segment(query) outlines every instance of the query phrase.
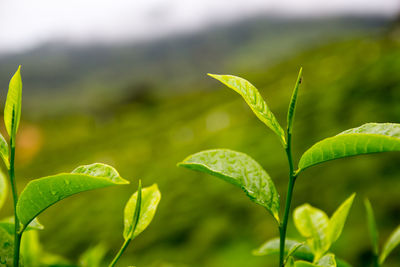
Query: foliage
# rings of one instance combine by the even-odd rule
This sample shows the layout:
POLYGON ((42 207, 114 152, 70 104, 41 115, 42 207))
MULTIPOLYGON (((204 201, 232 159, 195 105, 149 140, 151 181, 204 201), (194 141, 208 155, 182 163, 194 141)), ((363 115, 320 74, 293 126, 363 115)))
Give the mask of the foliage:
MULTIPOLYGON (((333 137, 324 139, 314 145, 301 156, 297 170, 294 169, 292 153, 292 128, 299 87, 302 80, 302 69, 300 69, 287 113, 287 130, 285 135, 275 116, 266 104, 258 90, 249 82, 242 78, 230 75, 210 75, 241 95, 257 117, 269 127, 279 138, 285 150, 288 159, 289 179, 288 192, 286 198, 284 213, 281 220, 270 204, 265 207, 273 215, 278 222, 280 235, 279 244, 279 266, 337 266, 334 253, 327 253, 332 244, 338 239, 341 233, 355 195, 350 196, 334 213, 330 219, 323 211, 306 204, 294 209, 294 222, 299 232, 306 240, 308 246, 313 255, 312 263, 302 261, 294 261, 292 255, 303 245, 296 243, 289 249, 286 245, 286 232, 295 181, 301 172, 310 167, 331 160, 358 155, 390 151, 400 151, 400 124, 390 123, 369 123, 359 127, 345 131, 333 137)), ((242 188, 256 204, 273 203, 279 209, 279 199, 271 202, 277 194, 273 183, 262 167, 248 156, 242 153, 221 149, 200 152, 186 158, 183 162, 177 165, 180 166, 214 175, 242 188), (243 161, 244 158, 252 160, 243 161), (262 201, 258 200, 262 195, 262 201)), ((396 231, 385 247, 386 251, 391 251, 400 239, 396 231)), ((266 251, 258 249, 256 254, 271 254, 270 241, 261 247, 266 251)), ((384 261, 385 254, 381 257, 384 261)))
MULTIPOLYGON (((47 253, 41 247, 36 231, 44 228, 39 222, 36 217, 49 207, 63 199, 75 194, 86 191, 116 185, 130 184, 127 180, 123 179, 113 167, 100 163, 95 163, 78 167, 70 173, 62 173, 33 180, 28 183, 19 196, 17 192, 14 169, 15 141, 21 116, 22 81, 20 73, 21 65, 11 79, 4 112, 4 119, 7 131, 10 137, 10 151, 4 138, 0 135, 0 153, 9 172, 10 180, 14 203, 14 217, 6 219, 0 222, 0 254, 2 266, 50 266, 68 264, 61 257, 47 253)), ((155 185, 143 189, 143 198, 138 197, 138 192, 132 196, 125 208, 125 224, 133 225, 133 221, 126 217, 134 212, 135 219, 132 232, 124 233, 125 239, 131 240, 147 228, 154 216, 161 196, 156 183, 155 185)), ((103 245, 91 248, 82 255, 80 261, 81 266, 99 267, 107 250, 103 245)), ((5 181, 5 176, 0 174, 0 207, 3 205, 8 188, 5 181)), ((114 266, 124 250, 129 243, 124 243, 123 247, 109 266, 114 266)), ((139 181, 139 196, 141 196, 142 190, 139 181)))

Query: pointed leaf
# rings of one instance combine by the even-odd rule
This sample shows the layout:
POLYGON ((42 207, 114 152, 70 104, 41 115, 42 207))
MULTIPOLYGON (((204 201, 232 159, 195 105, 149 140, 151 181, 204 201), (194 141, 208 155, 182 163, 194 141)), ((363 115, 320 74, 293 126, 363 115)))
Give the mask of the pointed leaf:
MULTIPOLYGON (((288 252, 292 250, 292 248, 298 247, 298 249, 294 250, 292 254, 294 257, 310 261, 313 260, 313 254, 308 246, 300 242, 290 239, 286 239, 285 242, 285 254, 288 255, 288 252)), ((275 238, 265 242, 265 243, 258 248, 254 250, 253 250, 252 254, 257 256, 272 255, 279 254, 280 246, 280 238, 275 238)))
POLYGON ((327 267, 337 267, 337 264, 335 259, 335 255, 331 253, 328 253, 320 259, 317 263, 318 266, 327 267))
POLYGON ((216 149, 204 151, 192 155, 177 165, 191 169, 204 172, 213 175, 239 187, 242 188, 252 201, 266 208, 279 223, 279 195, 272 180, 266 172, 254 159, 243 153, 225 149, 216 149))
POLYGON ((10 165, 9 160, 9 152, 8 145, 6 141, 2 135, 0 133, 0 156, 3 160, 7 168, 8 170, 10 165))
POLYGON ((4 201, 5 203, 7 197, 8 189, 7 179, 4 173, 0 170, 0 208, 4 205, 4 201))
POLYGON ((96 163, 95 164, 78 167, 71 173, 64 173, 37 179, 29 182, 22 192, 18 201, 17 208, 17 213, 21 223, 25 226, 33 219, 48 207, 65 198, 78 193, 94 189, 101 188, 113 185, 126 184, 129 182, 120 177, 117 171, 110 166, 104 164, 96 163))
POLYGON ((382 252, 379 258, 379 263, 382 265, 388 255, 400 244, 400 224, 393 232, 388 239, 385 244, 382 250, 382 252))
POLYGON ((127 229, 123 232, 126 232, 126 237, 130 239, 131 239, 137 227, 140 217, 142 201, 142 189, 141 180, 139 180, 138 188, 137 193, 135 209, 133 215, 132 219, 130 224, 128 224, 127 229))
POLYGON ((334 213, 331 218, 329 222, 329 232, 330 244, 334 243, 339 237, 341 234, 346 220, 350 209, 352 205, 355 195, 356 194, 352 194, 348 199, 346 199, 334 213))
POLYGON ((297 80, 294 88, 289 106, 287 120, 287 125, 288 133, 292 133, 292 128, 294 117, 297 100, 298 90, 300 85, 302 81, 302 68, 300 68, 297 80))
POLYGON ((10 81, 9 86, 4 112, 4 120, 7 131, 9 135, 14 137, 18 129, 21 113, 21 108, 22 86, 22 82, 21 78, 20 71, 21 66, 19 66, 16 72, 10 81))
POLYGON ((307 237, 307 242, 311 249, 314 253, 316 259, 318 259, 326 252, 329 247, 330 243, 329 244, 328 229, 329 219, 327 215, 322 211, 309 205, 310 204, 305 204, 298 207, 294 210, 294 222, 296 227, 302 236, 307 237))
POLYGON ((350 129, 339 134, 333 137, 327 138, 315 144, 302 155, 299 164, 299 172, 311 166, 331 160, 352 156, 364 154, 373 153, 392 151, 400 151, 400 124, 388 123, 368 123, 356 128, 350 129))
POLYGON ((370 201, 366 198, 364 201, 367 217, 368 227, 369 233, 373 248, 374 255, 376 255, 377 256, 379 254, 378 232, 375 219, 374 213, 370 201))
POLYGON ((100 267, 107 252, 107 248, 105 244, 103 243, 99 243, 99 244, 86 250, 80 257, 79 260, 79 266, 84 267, 100 267))
POLYGON ((156 212, 156 210, 161 198, 161 194, 156 183, 151 186, 141 189, 141 204, 139 218, 136 226, 134 231, 132 232, 134 221, 134 214, 136 210, 136 205, 138 198, 138 192, 134 193, 126 204, 124 214, 124 235, 123 233, 125 239, 133 239, 146 229, 152 220, 156 212))
POLYGON ((262 97, 256 87, 246 80, 242 78, 230 75, 225 75, 207 74, 210 76, 218 80, 241 95, 257 117, 273 131, 277 134, 280 139, 281 143, 286 146, 285 134, 282 128, 262 97))

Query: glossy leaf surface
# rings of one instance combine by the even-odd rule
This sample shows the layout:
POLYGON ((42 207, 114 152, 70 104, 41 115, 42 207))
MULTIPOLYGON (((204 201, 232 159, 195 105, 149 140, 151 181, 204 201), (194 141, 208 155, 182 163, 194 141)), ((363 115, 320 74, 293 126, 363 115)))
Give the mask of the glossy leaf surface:
POLYGON ((210 74, 208 75, 218 80, 241 95, 248 105, 259 119, 273 131, 277 134, 281 141, 284 146, 286 146, 285 134, 282 128, 278 122, 276 118, 269 108, 259 92, 256 87, 246 80, 242 78, 230 75, 222 75, 210 74))
POLYGON ((213 175, 226 181, 243 189, 252 201, 266 208, 279 223, 279 195, 272 180, 265 170, 253 159, 249 156, 243 153, 225 149, 216 149, 204 151, 192 155, 177 165, 195 170, 204 172, 213 175))
POLYGON ((139 218, 136 226, 134 232, 131 231, 134 223, 134 214, 136 209, 136 205, 138 197, 138 192, 134 193, 126 204, 124 214, 124 232, 123 234, 125 239, 133 239, 146 229, 151 222, 156 212, 159 203, 161 198, 161 194, 156 183, 151 186, 142 189, 141 204, 139 218))
POLYGON ((20 71, 21 66, 19 66, 16 72, 11 79, 9 85, 5 107, 4 112, 4 120, 7 132, 8 132, 9 136, 15 135, 18 129, 21 115, 21 110, 22 88, 22 82, 21 78, 20 71))
POLYGON ((315 144, 302 155, 299 164, 299 170, 301 171, 311 166, 328 161, 341 158, 346 157, 364 154, 393 151, 400 151, 400 124, 388 123, 368 123, 356 128, 350 129, 339 134, 333 137, 327 138, 315 144))
POLYGON ((21 223, 25 226, 33 219, 48 207, 61 200, 69 196, 85 191, 121 184, 127 184, 129 182, 120 177, 117 171, 110 166, 103 164, 97 163, 79 167, 71 173, 63 173, 30 181, 21 193, 17 206, 17 213, 21 223))
POLYGON ((400 244, 400 224, 393 232, 385 243, 380 256, 379 259, 380 264, 382 264, 385 260, 388 255, 400 244))
POLYGON ((365 209, 366 209, 368 228, 369 234, 372 244, 374 255, 378 255, 379 253, 378 231, 377 228, 374 213, 370 201, 367 199, 365 199, 364 201, 365 209))
POLYGON ((334 213, 330 219, 329 224, 329 240, 331 244, 335 242, 338 239, 341 234, 348 215, 350 209, 352 205, 355 195, 356 194, 352 194, 349 198, 344 201, 334 213))
POLYGON ((2 135, 0 133, 0 155, 3 160, 6 166, 8 170, 10 166, 9 159, 9 152, 8 145, 6 141, 2 135))
POLYGON ((328 234, 329 217, 322 211, 309 205, 310 204, 305 204, 298 207, 294 210, 294 222, 297 229, 301 235, 307 238, 307 242, 314 254, 317 259, 324 254, 329 247, 330 244, 328 234))
POLYGON ((4 204, 4 203, 6 200, 8 193, 8 187, 7 178, 3 172, 1 170, 0 172, 0 207, 1 209, 4 204))
POLYGON ((335 258, 335 255, 331 253, 327 253, 329 254, 324 255, 317 263, 318 266, 327 267, 336 267, 337 265, 335 258))

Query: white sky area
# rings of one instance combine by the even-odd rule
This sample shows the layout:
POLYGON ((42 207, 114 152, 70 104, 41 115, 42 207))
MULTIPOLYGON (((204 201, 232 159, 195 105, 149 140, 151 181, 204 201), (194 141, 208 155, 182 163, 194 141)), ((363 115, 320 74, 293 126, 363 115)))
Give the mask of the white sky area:
POLYGON ((344 14, 375 14, 394 15, 400 11, 400 0, 0 0, 0 53, 21 51, 51 40, 62 40, 74 43, 102 42, 107 43, 136 40, 157 37, 176 32, 193 31, 215 23, 219 23, 243 18, 258 14, 274 14, 292 16, 318 16, 344 14))

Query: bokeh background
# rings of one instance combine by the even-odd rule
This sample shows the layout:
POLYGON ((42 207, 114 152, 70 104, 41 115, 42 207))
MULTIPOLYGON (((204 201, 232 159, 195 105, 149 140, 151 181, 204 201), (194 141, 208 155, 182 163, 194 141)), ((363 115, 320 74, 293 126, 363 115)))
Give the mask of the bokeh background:
MULTIPOLYGON (((4 105, 8 82, 18 65, 22 65, 23 83, 23 114, 17 144, 17 177, 20 190, 31 179, 71 170, 76 166, 93 162, 103 162, 115 166, 132 185, 82 193, 61 202, 39 216, 46 228, 39 234, 46 251, 62 255, 73 264, 87 248, 103 242, 108 249, 107 262, 111 259, 122 244, 123 208, 128 198, 136 189, 139 177, 146 186, 157 182, 163 195, 158 212, 149 228, 133 242, 121 260, 120 266, 191 266, 195 267, 276 266, 276 257, 255 257, 250 252, 266 240, 279 235, 273 220, 264 209, 251 202, 240 189, 210 176, 177 168, 175 164, 191 153, 210 148, 228 148, 245 152, 260 162, 270 174, 283 199, 287 184, 287 163, 278 138, 256 118, 238 95, 206 76, 206 72, 232 74, 246 78, 258 87, 281 124, 285 123, 287 107, 299 67, 303 65, 304 81, 300 92, 293 137, 295 159, 315 142, 366 122, 400 122, 400 3, 396 0, 317 1, 201 0, 104 1, 0 0, 0 103, 4 105)), ((340 203, 354 191, 358 194, 342 235, 333 248, 334 253, 356 266, 368 266, 371 254, 362 199, 369 196, 375 211, 382 243, 400 222, 400 153, 388 153, 334 161, 308 170, 298 179, 295 190, 293 207, 307 202, 331 214, 340 203)), ((400 266, 400 254, 398 248, 388 259, 386 266, 400 266)), ((11 196, 0 214, 4 216, 11 215, 11 196)), ((291 222, 287 236, 299 237, 291 222)))

